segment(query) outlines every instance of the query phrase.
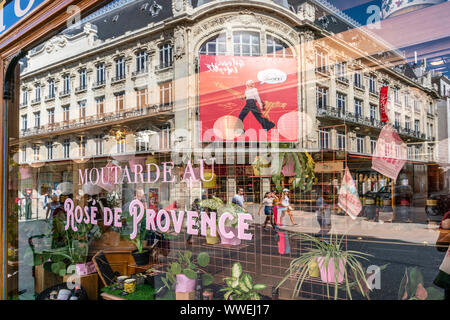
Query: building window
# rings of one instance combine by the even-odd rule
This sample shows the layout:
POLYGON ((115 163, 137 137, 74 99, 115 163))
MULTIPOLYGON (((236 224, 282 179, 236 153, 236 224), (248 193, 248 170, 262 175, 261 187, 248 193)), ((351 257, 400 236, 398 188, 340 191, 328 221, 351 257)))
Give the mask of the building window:
POLYGON ((363 113, 363 101, 359 99, 356 99, 354 100, 355 104, 355 117, 362 117, 363 113))
POLYGON ((69 159, 70 157, 70 141, 71 140, 67 139, 65 141, 64 139, 63 145, 63 149, 64 159, 69 159))
POLYGON ((420 158, 420 146, 416 146, 414 149, 414 159, 419 160, 420 158))
POLYGON ((377 120, 377 114, 378 112, 377 107, 376 105, 370 104, 370 120, 373 122, 377 120))
POLYGON ((86 101, 81 101, 78 103, 79 107, 79 117, 80 121, 85 121, 86 117, 86 101))
POLYGON ((373 139, 371 139, 370 142, 371 149, 371 153, 372 155, 374 154, 376 149, 376 145, 377 141, 373 139))
POLYGON ((41 86, 39 85, 38 84, 35 88, 35 102, 39 102, 41 99, 41 86))
POLYGON ((148 55, 146 51, 141 51, 137 53, 136 58, 136 72, 139 73, 147 72, 147 67, 148 55))
POLYGON ((319 148, 322 149, 329 149, 330 147, 330 143, 329 145, 330 139, 330 131, 331 130, 322 128, 323 129, 319 129, 319 148))
POLYGON ((225 34, 221 34, 204 43, 201 47, 199 53, 205 55, 225 55, 226 53, 226 36, 225 34))
POLYGON ((141 111, 147 106, 148 106, 148 89, 146 88, 144 89, 138 90, 136 91, 137 101, 137 108, 140 112, 141 111))
POLYGON ((260 56, 260 37, 259 33, 253 32, 233 32, 233 38, 234 56, 260 56))
POLYGON ((172 82, 165 82, 167 83, 160 84, 160 104, 163 105, 172 105, 173 103, 173 86, 172 82))
POLYGON ((125 107, 125 94, 124 92, 120 92, 122 93, 115 94, 116 108, 116 113, 120 113, 120 112, 124 111, 125 107))
POLYGON ((35 146, 34 144, 32 148, 33 150, 33 160, 35 161, 39 161, 40 159, 40 146, 35 144, 35 146))
POLYGON ((173 65, 173 49, 171 44, 165 44, 161 46, 160 46, 159 50, 160 60, 160 69, 167 68, 173 65))
POLYGON ((35 128, 40 128, 40 112, 35 112, 34 115, 35 124, 35 128))
POLYGON ((87 74, 86 69, 83 69, 79 71, 79 90, 83 90, 86 89, 87 85, 87 74))
POLYGON ((394 87, 394 102, 397 104, 401 103, 400 102, 399 91, 400 91, 398 87, 394 87))
POLYGON ((345 114, 346 110, 347 101, 347 97, 346 95, 341 93, 337 93, 337 104, 338 112, 344 114, 345 114))
POLYGON ((23 90, 22 93, 22 100, 21 105, 24 106, 28 104, 28 90, 23 90))
POLYGON ((376 79, 373 75, 369 76, 369 91, 374 94, 378 93, 377 92, 377 88, 376 79))
POLYGON ((405 107, 408 108, 410 107, 409 100, 409 94, 407 93, 404 95, 405 107))
POLYGON ((171 147, 170 138, 171 134, 170 133, 170 127, 168 126, 161 128, 160 143, 161 149, 166 150, 170 148, 171 147))
POLYGON ((115 80, 120 80, 125 78, 125 60, 122 56, 121 58, 117 58, 115 61, 115 80))
POLYGON ((99 156, 102 155, 103 155, 103 151, 104 141, 103 137, 100 135, 96 135, 94 141, 95 139, 95 155, 99 156))
POLYGON ((406 116, 405 119, 405 127, 408 132, 411 128, 411 121, 410 117, 406 116))
POLYGON ((364 137, 358 135, 356 138, 357 153, 364 153, 364 137))
POLYGON ((126 152, 126 140, 124 139, 120 139, 116 141, 116 153, 121 154, 126 152))
POLYGON ((339 150, 345 150, 346 148, 346 135, 343 133, 339 133, 338 131, 337 136, 337 146, 339 150))
POLYGON ((320 109, 327 109, 328 103, 328 89, 324 87, 317 87, 316 90, 316 94, 317 108, 320 109))
POLYGON ((105 70, 105 64, 103 63, 96 65, 96 85, 100 85, 104 84, 106 79, 105 70))
POLYGON ((407 149, 407 156, 408 160, 411 160, 413 155, 413 151, 412 148, 413 148, 412 146, 408 146, 407 149))
POLYGON ((293 56, 291 48, 286 44, 282 41, 277 38, 270 35, 267 36, 267 42, 266 40, 267 45, 266 49, 268 57, 291 57, 293 56))
POLYGON ((69 115, 70 110, 70 106, 64 106, 62 107, 63 111, 63 121, 65 122, 69 122, 70 118, 70 113, 69 115))
POLYGON ((21 149, 22 158, 22 162, 24 163, 27 162, 27 150, 26 146, 23 146, 21 149))
POLYGON ((359 88, 363 88, 363 84, 362 79, 363 79, 363 75, 361 71, 355 71, 354 76, 354 86, 359 88))
POLYGON ((420 126, 420 122, 419 120, 415 120, 414 123, 414 130, 417 135, 419 132, 420 126))
POLYGON ((103 97, 97 97, 96 100, 96 105, 97 115, 99 116, 104 114, 104 104, 105 98, 103 97))
POLYGON ((47 160, 52 160, 53 158, 53 142, 47 142, 46 144, 47 156, 47 160))
POLYGON ((22 129, 23 131, 27 131, 28 129, 27 115, 22 115, 22 129))
POLYGON ((317 49, 315 52, 316 70, 318 72, 326 74, 328 69, 327 66, 327 56, 326 52, 320 49, 317 49))
POLYGON ((434 135, 433 124, 429 123, 427 123, 427 130, 428 138, 434 138, 434 135))
POLYGON ((51 126, 52 125, 55 123, 55 109, 53 108, 49 109, 48 110, 48 122, 51 126))
POLYGON ((433 104, 431 103, 429 103, 428 108, 428 112, 429 114, 433 114, 434 109, 433 108, 433 104))
POLYGON ((397 113, 396 111, 395 116, 395 120, 394 125, 396 129, 399 129, 400 127, 400 113, 397 113))
POLYGON ((414 111, 417 113, 421 113, 420 103, 421 102, 416 99, 414 99, 413 103, 414 107, 414 111))
POLYGON ((64 75, 63 78, 63 94, 67 94, 70 93, 70 75, 64 75))
POLYGON ((337 62, 335 66, 336 78, 341 81, 347 81, 346 74, 347 72, 346 67, 346 63, 344 62, 337 62))
POLYGON ((55 96, 55 82, 54 80, 50 80, 48 83, 48 97, 49 99, 53 99, 55 96))

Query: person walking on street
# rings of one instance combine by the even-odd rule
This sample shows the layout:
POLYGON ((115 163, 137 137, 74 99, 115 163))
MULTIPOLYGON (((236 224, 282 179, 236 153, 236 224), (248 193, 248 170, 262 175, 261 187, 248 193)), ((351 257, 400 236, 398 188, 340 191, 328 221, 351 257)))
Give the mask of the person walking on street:
POLYGON ((244 189, 243 188, 239 188, 236 195, 234 195, 232 199, 232 203, 239 206, 244 209, 245 207, 244 193, 244 189))
POLYGON ((278 210, 279 215, 281 212, 282 214, 280 218, 280 221, 281 223, 285 215, 285 210, 289 214, 292 225, 296 225, 295 220, 294 222, 292 211, 292 207, 290 206, 289 191, 288 189, 284 189, 283 192, 281 199, 281 206, 278 210))
POLYGON ((270 222, 272 226, 273 227, 274 227, 273 216, 273 203, 276 196, 272 193, 270 192, 266 192, 265 196, 261 205, 259 209, 258 214, 259 215, 261 214, 261 210, 264 206, 264 213, 266 217, 263 227, 266 232, 267 230, 267 223, 270 222))

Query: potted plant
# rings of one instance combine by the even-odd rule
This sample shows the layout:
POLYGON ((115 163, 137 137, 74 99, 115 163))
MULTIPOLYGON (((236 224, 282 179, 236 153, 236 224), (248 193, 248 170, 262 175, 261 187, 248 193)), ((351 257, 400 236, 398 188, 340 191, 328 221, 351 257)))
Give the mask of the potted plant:
POLYGON ((265 289, 267 286, 264 284, 253 284, 253 278, 248 274, 242 274, 242 267, 240 263, 235 263, 232 268, 232 277, 223 279, 226 284, 226 288, 219 290, 225 292, 224 297, 225 300, 260 300, 260 296, 258 291, 265 289))
POLYGON ((407 267, 399 288, 398 299, 401 300, 444 300, 444 295, 439 289, 432 287, 424 288, 424 279, 422 274, 418 267, 407 267))
POLYGON ((354 287, 358 288, 362 295, 368 298, 368 293, 364 288, 370 287, 367 282, 365 273, 359 259, 368 260, 364 257, 370 255, 360 252, 348 250, 343 250, 342 245, 343 237, 339 239, 331 234, 329 240, 325 241, 307 234, 296 234, 301 240, 312 242, 312 247, 308 251, 297 258, 291 261, 290 265, 286 272, 286 275, 278 285, 278 289, 284 282, 293 277, 297 278, 292 297, 298 295, 305 280, 311 275, 316 261, 320 272, 321 281, 327 285, 327 296, 330 297, 329 284, 334 285, 334 299, 338 298, 338 290, 340 286, 345 287, 347 293, 350 299, 352 299, 351 291, 354 287))
POLYGON ((201 207, 210 209, 212 211, 217 213, 217 223, 223 213, 229 213, 233 215, 233 219, 228 219, 225 224, 225 230, 227 233, 231 232, 235 235, 231 238, 227 238, 219 232, 222 244, 229 245, 238 245, 242 242, 238 237, 238 233, 237 229, 238 219, 239 214, 247 212, 244 208, 234 204, 225 204, 221 199, 216 197, 212 197, 211 199, 201 201, 200 204, 201 207))
POLYGON ((196 282, 198 273, 201 273, 202 283, 203 287, 210 285, 213 281, 213 277, 203 269, 209 265, 210 257, 208 253, 204 252, 199 253, 194 261, 192 252, 187 250, 183 253, 179 253, 179 257, 177 261, 172 262, 168 265, 165 278, 163 276, 162 280, 166 287, 170 289, 174 288, 176 293, 191 293, 195 291, 196 282))
POLYGON ((126 212, 124 212, 124 217, 126 217, 126 220, 122 227, 121 232, 122 237, 128 239, 135 245, 136 249, 131 252, 137 266, 144 266, 150 264, 150 249, 144 247, 144 242, 145 244, 148 232, 145 227, 146 226, 145 217, 140 223, 138 227, 138 231, 136 237, 133 239, 129 238, 132 232, 132 217, 126 212))

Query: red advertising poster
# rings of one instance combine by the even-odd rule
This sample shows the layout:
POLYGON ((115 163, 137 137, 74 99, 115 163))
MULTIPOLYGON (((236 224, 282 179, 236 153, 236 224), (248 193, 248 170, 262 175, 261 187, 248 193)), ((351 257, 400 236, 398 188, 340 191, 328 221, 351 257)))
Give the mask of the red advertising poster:
POLYGON ((239 140, 256 141, 298 141, 298 123, 297 68, 296 60, 292 58, 246 57, 203 55, 200 58, 200 116, 202 132, 202 141, 228 141, 239 140))
POLYGON ((372 168, 385 176, 396 180, 399 173, 406 162, 407 154, 407 147, 398 134, 394 127, 387 125, 383 127, 376 145, 372 161, 372 168))
POLYGON ((362 209, 362 205, 356 188, 356 185, 347 166, 343 179, 341 187, 339 193, 338 206, 350 216, 354 220, 358 216, 362 209))
POLYGON ((382 122, 385 123, 389 121, 387 113, 388 92, 388 87, 389 86, 382 86, 380 92, 380 117, 382 122))

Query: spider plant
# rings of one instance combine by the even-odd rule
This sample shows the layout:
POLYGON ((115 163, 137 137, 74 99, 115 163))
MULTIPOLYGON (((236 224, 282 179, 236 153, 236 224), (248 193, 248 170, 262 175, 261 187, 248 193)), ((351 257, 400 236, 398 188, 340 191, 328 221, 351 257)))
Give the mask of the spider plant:
MULTIPOLYGON (((351 289, 355 287, 359 289, 363 297, 369 298, 367 290, 362 289, 370 287, 367 282, 364 270, 359 260, 367 260, 366 256, 372 256, 361 252, 342 249, 343 236, 339 239, 337 235, 335 237, 331 234, 329 240, 325 241, 307 234, 301 233, 296 235, 300 240, 312 242, 313 247, 299 257, 291 261, 289 268, 286 271, 286 275, 278 285, 277 288, 290 278, 297 278, 292 297, 298 296, 305 280, 309 276, 309 271, 313 262, 320 258, 319 266, 321 269, 325 268, 327 274, 334 266, 334 281, 331 282, 334 286, 334 299, 338 299, 338 290, 340 286, 344 287, 350 299, 352 299, 351 289), (342 264, 344 266, 343 275, 344 280, 342 284, 339 283, 339 276, 342 275, 341 268, 342 264)), ((329 283, 326 282, 328 299, 330 296, 329 283)))

